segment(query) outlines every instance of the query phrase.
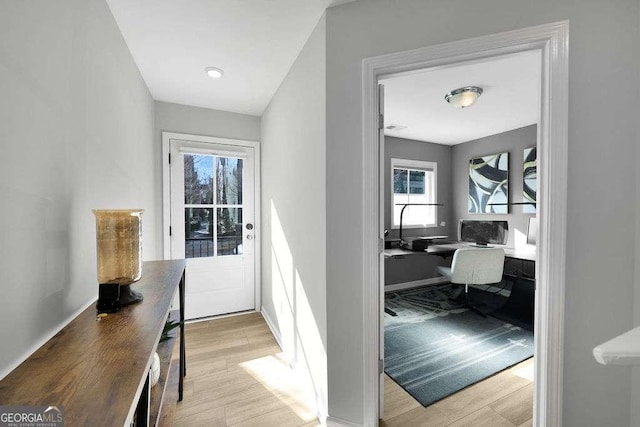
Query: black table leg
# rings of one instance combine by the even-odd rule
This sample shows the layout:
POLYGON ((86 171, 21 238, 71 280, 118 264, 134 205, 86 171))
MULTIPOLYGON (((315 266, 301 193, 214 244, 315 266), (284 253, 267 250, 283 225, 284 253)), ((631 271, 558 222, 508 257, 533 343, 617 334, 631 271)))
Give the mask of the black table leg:
POLYGON ((150 391, 150 379, 148 374, 140 397, 137 406, 135 415, 136 419, 135 425, 142 427, 149 427, 149 423, 150 391))
POLYGON ((185 337, 185 274, 183 270, 182 277, 179 286, 180 312, 180 363, 179 370, 180 368, 179 379, 179 397, 178 401, 183 401, 183 390, 184 378, 186 375, 186 360, 185 337))

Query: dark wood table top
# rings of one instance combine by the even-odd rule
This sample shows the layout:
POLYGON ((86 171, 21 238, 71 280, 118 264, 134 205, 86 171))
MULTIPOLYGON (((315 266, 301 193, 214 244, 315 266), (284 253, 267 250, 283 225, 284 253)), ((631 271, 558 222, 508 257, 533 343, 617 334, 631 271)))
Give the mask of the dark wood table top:
POLYGON ((63 406, 65 426, 105 426, 124 425, 133 415, 147 375, 154 352, 185 267, 185 260, 144 262, 141 280, 133 284, 132 288, 143 293, 144 300, 140 303, 125 307, 97 322, 95 304, 91 305, 0 382, 0 405, 13 405, 63 406))

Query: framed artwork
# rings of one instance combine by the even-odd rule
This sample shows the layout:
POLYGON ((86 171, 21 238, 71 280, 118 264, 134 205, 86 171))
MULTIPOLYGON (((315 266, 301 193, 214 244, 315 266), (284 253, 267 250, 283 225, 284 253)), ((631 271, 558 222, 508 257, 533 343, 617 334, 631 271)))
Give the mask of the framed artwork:
POLYGON ((471 159, 469 165, 469 188, 468 213, 482 213, 505 214, 509 213, 509 193, 508 189, 509 171, 509 153, 505 152, 471 159))
POLYGON ((535 214, 537 211, 537 205, 535 204, 537 201, 537 155, 536 146, 524 149, 523 166, 523 203, 523 213, 528 213, 535 214))

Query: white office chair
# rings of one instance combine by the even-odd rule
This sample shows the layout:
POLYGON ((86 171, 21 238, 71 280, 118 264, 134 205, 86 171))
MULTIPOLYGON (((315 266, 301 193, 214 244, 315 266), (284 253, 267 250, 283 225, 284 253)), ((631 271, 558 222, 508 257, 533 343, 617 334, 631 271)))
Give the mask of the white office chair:
POLYGON ((444 276, 448 278, 452 284, 464 285, 464 303, 466 307, 484 316, 486 315, 468 303, 469 285, 477 285, 498 283, 502 280, 504 265, 505 254, 503 249, 499 248, 463 248, 455 251, 452 261, 451 268, 445 267, 438 267, 438 271, 444 276))

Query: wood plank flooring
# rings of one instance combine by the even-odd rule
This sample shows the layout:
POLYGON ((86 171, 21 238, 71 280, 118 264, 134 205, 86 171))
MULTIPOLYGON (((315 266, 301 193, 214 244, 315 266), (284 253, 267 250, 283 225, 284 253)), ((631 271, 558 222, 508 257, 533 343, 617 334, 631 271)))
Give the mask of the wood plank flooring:
POLYGON ((319 425, 313 407, 305 397, 305 392, 301 389, 293 372, 285 360, 277 343, 259 312, 190 324, 186 325, 187 372, 183 401, 178 403, 174 421, 174 426, 275 426, 290 427, 319 425))
MULTIPOLYGON (((242 426, 279 427, 318 426, 312 403, 300 386, 295 375, 286 362, 278 345, 261 315, 257 312, 186 325, 187 369, 183 401, 177 404, 174 426, 242 426)), ((531 426, 533 385, 530 379, 525 378, 533 368, 531 359, 432 405, 425 409, 399 386, 387 377, 385 381, 385 416, 380 426, 465 426, 518 427, 531 426)))
POLYGON ((413 426, 420 427, 451 426, 523 427, 532 425, 533 409, 533 357, 517 365, 435 403, 425 408, 389 377, 385 375, 385 412, 380 425, 384 427, 413 426))

